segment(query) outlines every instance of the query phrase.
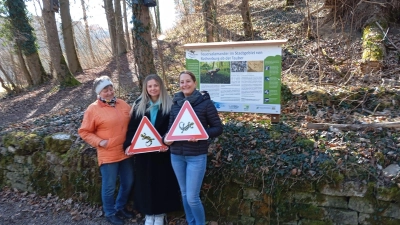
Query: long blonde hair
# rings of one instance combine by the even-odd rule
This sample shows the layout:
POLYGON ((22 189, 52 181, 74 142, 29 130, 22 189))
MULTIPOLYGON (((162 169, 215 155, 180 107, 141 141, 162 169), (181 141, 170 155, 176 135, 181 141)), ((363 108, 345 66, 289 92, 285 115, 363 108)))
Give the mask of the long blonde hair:
POLYGON ((151 101, 151 98, 147 91, 147 84, 150 80, 154 80, 159 84, 160 88, 160 90, 159 101, 162 106, 162 114, 164 115, 169 113, 171 109, 172 104, 172 100, 168 93, 162 80, 157 74, 151 74, 147 76, 143 82, 141 95, 139 97, 140 101, 136 101, 132 107, 131 112, 131 116, 134 110, 136 111, 136 117, 140 117, 144 116, 147 110, 148 103, 151 101))

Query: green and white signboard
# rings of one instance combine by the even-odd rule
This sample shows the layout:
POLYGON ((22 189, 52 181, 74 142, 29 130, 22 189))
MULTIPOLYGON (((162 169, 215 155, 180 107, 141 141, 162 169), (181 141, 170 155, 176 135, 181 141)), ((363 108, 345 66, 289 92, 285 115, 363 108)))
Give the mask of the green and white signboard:
POLYGON ((183 45, 186 52, 186 69, 193 72, 196 76, 199 91, 208 91, 218 111, 233 112, 246 112, 276 114, 280 114, 281 110, 281 46, 286 43, 286 40, 277 40, 275 41, 258 41, 236 42, 221 42, 189 44, 183 45))

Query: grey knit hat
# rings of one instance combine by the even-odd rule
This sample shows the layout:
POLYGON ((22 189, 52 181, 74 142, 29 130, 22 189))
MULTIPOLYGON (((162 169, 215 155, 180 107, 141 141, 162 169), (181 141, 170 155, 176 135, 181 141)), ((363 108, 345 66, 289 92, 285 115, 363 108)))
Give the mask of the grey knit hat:
POLYGON ((97 95, 106 87, 110 85, 114 86, 113 85, 113 84, 108 76, 102 76, 95 79, 93 85, 93 90, 95 91, 97 95))

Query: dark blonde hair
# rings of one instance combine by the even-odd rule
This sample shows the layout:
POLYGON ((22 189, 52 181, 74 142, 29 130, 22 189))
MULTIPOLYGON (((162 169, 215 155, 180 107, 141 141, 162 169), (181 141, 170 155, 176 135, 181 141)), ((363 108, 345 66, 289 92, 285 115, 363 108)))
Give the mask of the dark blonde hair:
POLYGON ((164 84, 163 80, 156 74, 150 74, 144 79, 142 87, 142 92, 140 96, 138 97, 141 99, 140 102, 135 105, 132 106, 131 113, 132 115, 133 110, 136 110, 136 117, 143 117, 146 112, 148 103, 151 101, 151 98, 147 91, 147 84, 150 80, 154 80, 159 84, 160 88, 159 100, 161 105, 162 105, 162 114, 165 114, 164 115, 169 113, 172 105, 172 100, 170 96, 169 96, 164 84))
POLYGON ((195 83, 196 81, 196 77, 195 76, 191 71, 185 70, 186 71, 182 71, 179 75, 179 79, 180 78, 182 74, 188 74, 195 83))

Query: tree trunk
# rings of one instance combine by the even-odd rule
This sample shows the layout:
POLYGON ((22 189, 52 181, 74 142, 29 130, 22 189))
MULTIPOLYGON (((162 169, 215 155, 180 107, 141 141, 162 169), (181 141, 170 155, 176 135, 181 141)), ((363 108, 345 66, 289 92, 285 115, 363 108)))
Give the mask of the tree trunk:
POLYGON ((12 89, 11 89, 6 85, 4 81, 1 77, 0 75, 0 83, 1 83, 3 88, 8 92, 6 93, 12 93, 13 90, 18 93, 19 91, 20 93, 20 91, 19 87, 16 86, 8 74, 4 69, 0 63, 0 70, 3 74, 7 80, 7 82, 11 85, 12 89))
POLYGON ((73 28, 72 21, 70 13, 70 5, 69 0, 60 0, 60 13, 62 24, 61 22, 62 29, 62 33, 64 41, 65 48, 65 52, 67 57, 68 65, 71 72, 71 73, 82 72, 82 68, 77 55, 76 48, 74 40, 73 28))
POLYGON ((35 75, 31 77, 35 77, 34 84, 36 85, 41 83, 47 80, 51 79, 51 77, 45 70, 40 60, 39 53, 37 52, 35 52, 29 55, 25 55, 26 60, 25 60, 31 73, 31 74, 35 74, 35 75))
MULTIPOLYGON (((12 71, 15 73, 13 74, 18 74, 22 73, 20 71, 22 70, 18 67, 18 63, 15 60, 14 56, 15 56, 12 51, 9 51, 9 55, 11 63, 12 71)), ((19 76, 15 75, 15 82, 16 86, 21 86, 21 80, 19 76)))
POLYGON ((217 13, 218 15, 217 8, 218 8, 217 5, 217 0, 212 0, 212 13, 213 23, 212 30, 213 28, 213 33, 216 37, 218 42, 222 41, 220 39, 220 35, 219 37, 217 26, 218 28, 217 13))
POLYGON ((114 0, 115 10, 115 15, 116 29, 116 33, 118 36, 117 46, 118 48, 118 55, 120 55, 126 53, 126 44, 124 34, 123 24, 122 19, 121 6, 120 1, 122 0, 114 0))
POLYGON ((17 43, 17 54, 20 66, 21 69, 26 81, 27 81, 28 85, 30 86, 34 85, 34 83, 26 65, 25 60, 23 56, 21 48, 20 48, 17 43))
POLYGON ((113 0, 104 0, 106 16, 108 24, 109 32, 111 43, 113 54, 113 55, 118 54, 118 49, 116 41, 116 23, 114 10, 113 5, 113 0))
POLYGON ((152 45, 151 32, 150 19, 149 8, 141 4, 133 4, 132 10, 133 12, 133 21, 134 25, 133 32, 133 42, 135 62, 137 66, 138 70, 138 74, 137 74, 140 87, 143 88, 142 84, 146 76, 153 73, 157 73, 154 64, 154 59, 152 45))
POLYGON ((54 13, 51 9, 51 0, 43 0, 43 6, 42 15, 46 29, 47 39, 49 46, 49 50, 50 56, 53 66, 55 70, 56 78, 62 86, 74 86, 80 83, 73 77, 63 56, 58 35, 55 17, 54 13))
POLYGON ((126 6, 126 2, 127 1, 123 0, 123 13, 125 29, 125 36, 127 37, 125 37, 127 45, 127 48, 130 52, 132 49, 132 47, 131 46, 129 34, 130 32, 128 28, 127 11, 126 6))
POLYGON ((157 28, 156 32, 157 34, 161 34, 162 33, 162 29, 160 19, 160 11, 159 0, 157 0, 157 4, 155 12, 155 19, 156 17, 155 21, 156 19, 157 28))
MULTIPOLYGON (((33 29, 29 22, 28 18, 25 11, 26 7, 24 0, 8 0, 4 3, 8 8, 9 15, 12 26, 14 31, 13 36, 16 43, 18 47, 27 58, 26 62, 29 68, 28 75, 25 75, 27 79, 29 85, 36 85, 42 83, 46 79, 47 75, 41 63, 36 45, 36 38, 33 32, 33 29)), ((26 73, 28 70, 24 70, 25 74, 26 73)))
POLYGON ((241 15, 243 20, 243 27, 246 39, 248 39, 253 40, 254 38, 252 23, 249 6, 249 0, 242 0, 242 2, 239 7, 241 11, 241 15))
POLYGON ((85 26, 85 33, 89 49, 92 61, 95 65, 97 64, 97 60, 95 56, 94 55, 91 39, 89 28, 87 17, 85 4, 84 0, 81 0, 81 4, 83 12, 83 18, 85 26))
POLYGON ((202 10, 203 11, 204 25, 206 33, 206 41, 209 42, 213 42, 214 40, 214 35, 213 31, 214 31, 213 27, 213 23, 212 6, 212 0, 204 0, 202 10))
MULTIPOLYGON (((43 17, 39 17, 41 18, 38 18, 39 27, 38 32, 41 33, 41 38, 39 39, 46 40, 46 31, 45 28, 43 17)), ((54 70, 53 65, 51 61, 52 60, 48 60, 49 73, 45 73, 49 76, 49 80, 50 79, 54 78, 52 77, 54 70)), ((47 41, 45 41, 45 44, 47 51, 50 49, 49 44, 47 41)), ((38 9, 42 10, 42 6, 41 5, 40 0, 36 0, 40 8, 38 9)), ((33 4, 35 9, 36 15, 38 15, 37 8, 36 9, 36 4, 33 4)), ((46 58, 47 56, 47 55, 43 57, 46 58)))

